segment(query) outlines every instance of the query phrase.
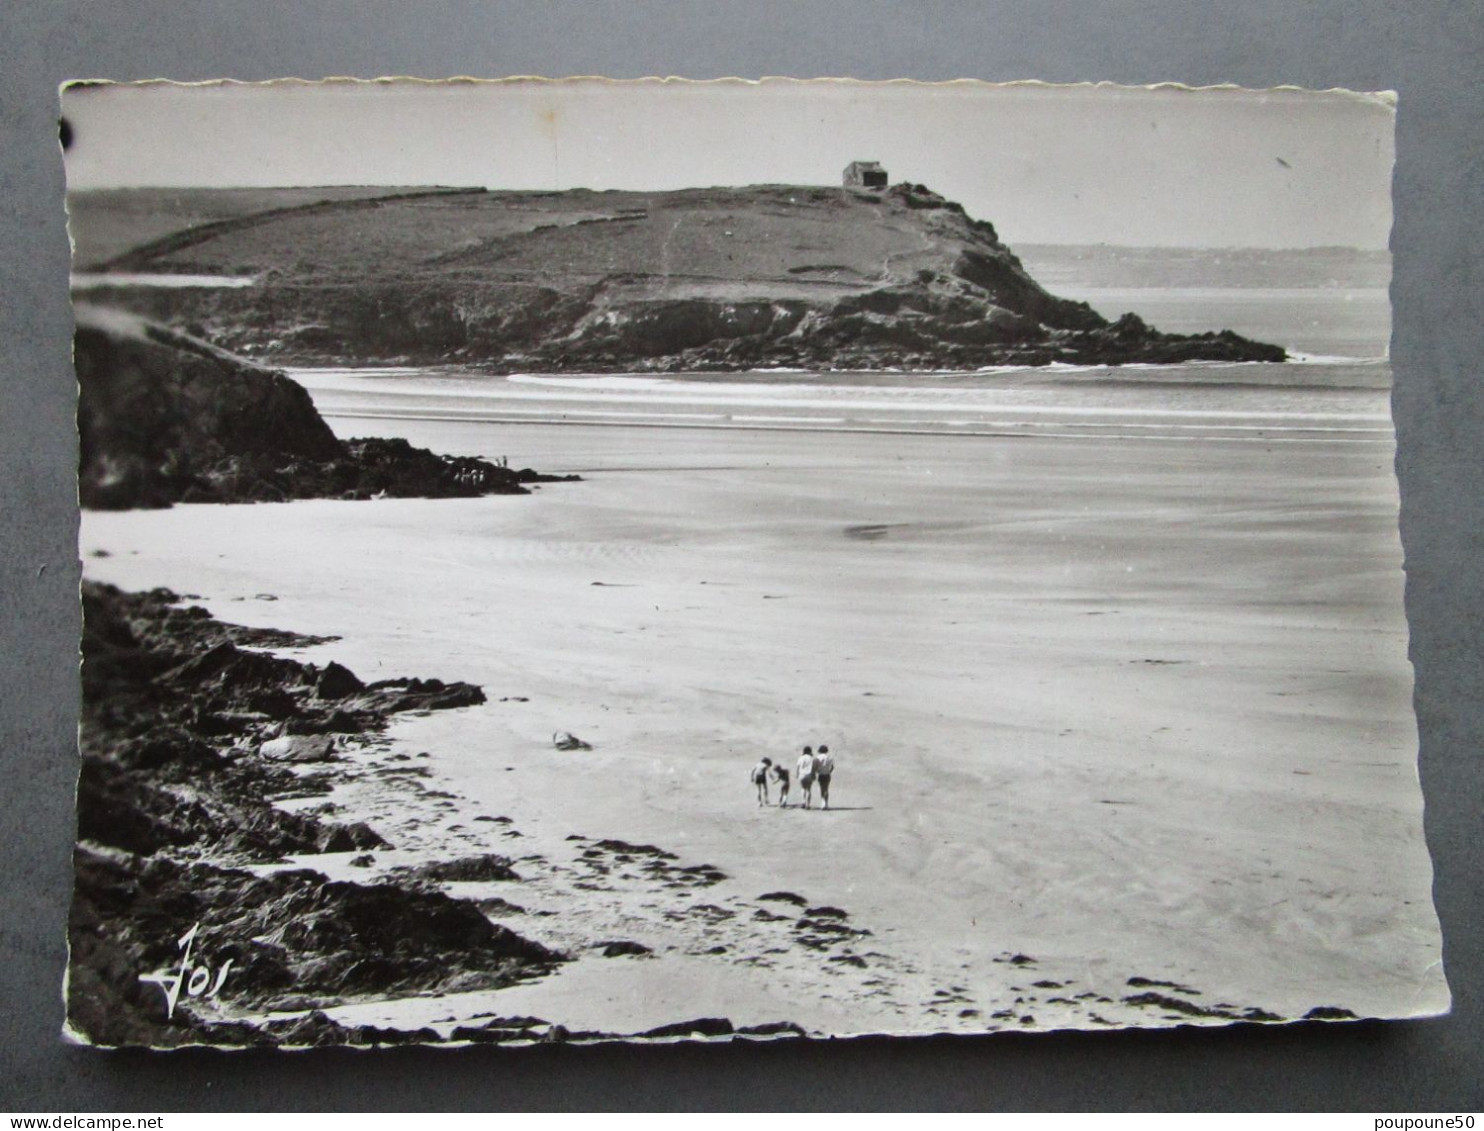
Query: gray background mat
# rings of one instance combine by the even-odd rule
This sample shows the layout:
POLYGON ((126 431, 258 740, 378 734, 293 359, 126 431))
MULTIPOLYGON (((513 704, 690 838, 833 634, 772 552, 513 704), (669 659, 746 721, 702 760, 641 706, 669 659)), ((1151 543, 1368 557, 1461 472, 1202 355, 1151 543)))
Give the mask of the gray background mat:
POLYGON ((1135 0, 887 3, 882 0, 660 2, 422 0, 398 6, 344 0, 14 1, 0 9, 0 609, 3 877, 0 889, 0 1107, 22 1110, 716 1108, 1126 1108, 1478 1110, 1484 1097, 1479 844, 1484 530, 1477 361, 1484 353, 1484 84, 1484 15, 1475 3, 1135 0), (77 77, 201 79, 388 75, 813 76, 1154 81, 1398 90, 1393 357, 1404 541, 1427 828, 1455 1011, 1449 1018, 1423 1022, 1219 1030, 847 1041, 750 1046, 428 1050, 385 1052, 112 1054, 64 1046, 58 1038, 73 815, 78 631, 74 428, 62 166, 56 140, 56 84, 77 77))

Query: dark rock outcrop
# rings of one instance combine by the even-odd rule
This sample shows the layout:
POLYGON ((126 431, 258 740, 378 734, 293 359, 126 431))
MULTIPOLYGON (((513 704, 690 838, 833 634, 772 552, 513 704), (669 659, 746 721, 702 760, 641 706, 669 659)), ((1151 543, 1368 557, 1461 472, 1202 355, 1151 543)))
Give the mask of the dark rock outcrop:
POLYGON ((75 312, 74 360, 79 383, 80 493, 85 506, 166 505, 192 488, 208 493, 208 475, 230 461, 252 460, 273 463, 334 460, 341 454, 339 442, 315 410, 306 390, 281 374, 252 365, 198 339, 120 312, 79 305, 75 312))
POLYGON ((518 881, 521 876, 512 868, 510 858, 494 854, 463 857, 449 861, 437 861, 404 870, 411 877, 436 882, 465 882, 518 881))
POLYGON ((731 1021, 726 1018, 698 1018, 694 1020, 663 1025, 646 1031, 637 1035, 648 1038, 699 1037, 715 1037, 732 1035, 736 1031, 731 1021))
POLYGON ((645 956, 652 953, 652 948, 632 940, 616 940, 595 944, 595 949, 601 949, 603 957, 645 956))
POLYGON ((262 876, 206 863, 188 864, 160 856, 139 858, 82 846, 75 858, 77 892, 70 921, 69 1022, 101 1044, 171 1044, 204 1039, 221 1044, 224 1034, 203 1027, 183 989, 172 1017, 160 987, 139 981, 139 974, 178 969, 183 954, 177 939, 194 924, 201 928, 191 944, 194 962, 216 973, 230 963, 219 996, 237 1006, 265 1009, 333 1001, 361 993, 395 994, 495 987, 548 970, 563 957, 488 920, 473 904, 431 891, 327 881, 322 874, 302 869, 262 876))
POLYGON ((528 493, 522 484, 542 477, 467 457, 441 457, 399 439, 338 440, 319 415, 304 388, 278 371, 259 366, 196 337, 124 312, 81 304, 76 307, 75 364, 79 383, 80 501, 85 508, 165 507, 174 502, 280 501, 299 498, 450 497, 528 493))
POLYGON ((735 1032, 738 1036, 759 1037, 796 1037, 801 1038, 807 1035, 806 1030, 796 1023, 787 1021, 779 1021, 746 1026, 737 1028, 735 1032))
POLYGON ((305 1008, 364 993, 394 994, 491 988, 545 972, 564 957, 489 920, 476 904, 431 889, 430 883, 450 879, 516 879, 506 857, 486 856, 432 865, 371 884, 335 882, 302 867, 260 875, 238 866, 296 855, 386 848, 386 841, 364 823, 339 824, 278 808, 274 801, 324 789, 285 766, 275 755, 334 750, 338 722, 352 723, 354 735, 381 729, 393 712, 482 702, 478 687, 435 680, 390 680, 366 685, 339 664, 323 668, 250 650, 245 646, 313 643, 315 639, 224 624, 197 608, 180 608, 169 591, 129 595, 109 586, 84 582, 83 709, 80 731, 79 836, 70 927, 69 1026, 90 1041, 106 1044, 374 1044, 437 1038, 437 1034, 347 1029, 318 1014, 268 1026, 213 1021, 198 998, 250 1009, 305 1008), (211 971, 208 981, 185 983, 171 1012, 163 989, 140 978, 177 969, 183 955, 181 940, 194 926, 192 966, 211 971), (303 740, 282 733, 296 726, 319 736, 303 740))
POLYGON ((319 641, 216 622, 203 608, 179 605, 177 596, 167 590, 130 594, 107 585, 83 583, 83 709, 80 733, 84 758, 130 773, 149 770, 144 786, 154 790, 198 778, 203 771, 214 770, 241 792, 253 781, 270 790, 299 779, 272 763, 295 759, 294 752, 334 745, 331 739, 282 742, 283 736, 359 733, 381 729, 388 715, 399 711, 445 709, 480 704, 486 699, 478 686, 432 679, 388 679, 365 685, 341 665, 317 666, 249 649, 262 642, 310 644, 319 641), (329 699, 322 694, 327 679, 343 694, 329 699))

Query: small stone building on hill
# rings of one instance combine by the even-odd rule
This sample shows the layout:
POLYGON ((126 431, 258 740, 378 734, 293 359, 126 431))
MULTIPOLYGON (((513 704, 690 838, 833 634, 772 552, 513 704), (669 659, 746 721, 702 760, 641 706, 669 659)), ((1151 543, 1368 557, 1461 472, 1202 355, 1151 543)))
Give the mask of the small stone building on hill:
POLYGON ((843 177, 844 187, 876 189, 885 189, 888 184, 888 174, 878 161, 853 161, 846 167, 843 177))

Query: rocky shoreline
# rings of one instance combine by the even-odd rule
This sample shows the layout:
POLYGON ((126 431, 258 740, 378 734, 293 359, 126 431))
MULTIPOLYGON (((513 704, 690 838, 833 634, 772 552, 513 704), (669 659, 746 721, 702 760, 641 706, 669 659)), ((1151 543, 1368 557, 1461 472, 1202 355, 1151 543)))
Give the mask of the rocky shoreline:
MULTIPOLYGON (((68 1031, 75 1039, 106 1046, 296 1046, 765 1039, 809 1036, 814 1031, 794 1021, 715 1014, 671 1022, 654 1016, 624 1031, 591 1029, 501 1006, 498 995, 567 969, 606 984, 609 965, 705 962, 718 980, 757 969, 789 1001, 801 992, 855 1003, 887 1033, 918 1017, 943 1031, 1287 1021, 1262 1007, 1213 1001, 1188 984, 1134 975, 1119 989, 1069 976, 1054 961, 1005 950, 1000 982, 976 986, 923 969, 848 911, 785 889, 753 895, 717 865, 688 862, 657 845, 575 834, 514 856, 521 834, 510 820, 469 806, 384 732, 396 714, 471 707, 486 702, 483 690, 465 683, 403 678, 366 683, 338 663, 318 665, 272 653, 326 643, 329 639, 222 623, 167 590, 135 594, 87 581, 84 598, 82 753, 74 899, 69 929, 68 1031)), ((1306 1020, 1346 1020, 1351 1012, 1330 1005, 1310 1011, 1306 1020)))
POLYGON ((399 439, 338 439, 317 412, 306 390, 279 371, 264 368, 199 338, 121 311, 82 305, 76 306, 75 363, 79 382, 80 502, 86 508, 119 509, 168 506, 175 502, 226 503, 282 501, 307 498, 454 497, 528 493, 528 484, 578 478, 545 476, 530 469, 514 470, 478 458, 440 456, 399 439))
MULTIPOLYGON (((341 765, 369 753, 394 713, 458 708, 485 702, 479 687, 430 679, 395 679, 366 684, 338 663, 320 667, 262 651, 324 644, 322 639, 222 623, 165 589, 136 594, 85 581, 79 830, 69 931, 68 1031, 75 1039, 106 1046, 284 1046, 803 1036, 791 1021, 739 1027, 726 1018, 702 1018, 635 1033, 583 1032, 536 1017, 491 1017, 440 1030, 337 1023, 324 1011, 350 1001, 493 990, 549 974, 572 956, 492 920, 491 914, 525 914, 513 901, 450 897, 440 885, 470 881, 523 882, 510 857, 488 852, 390 868, 359 882, 337 881, 310 867, 264 868, 315 854, 360 852, 351 864, 369 866, 376 852, 394 847, 373 828, 278 805, 329 794, 341 765)), ((684 895, 726 878, 711 865, 686 866, 658 847, 575 837, 584 873, 596 882, 632 859, 647 860, 646 878, 684 895)), ((814 929, 853 934, 828 920, 838 909, 820 909, 800 945, 826 949, 840 941, 814 929)), ((650 955, 643 943, 610 939, 583 943, 610 958, 650 955)))
POLYGON ((224 624, 166 591, 130 595, 106 585, 84 582, 83 701, 76 885, 70 923, 69 1027, 93 1043, 113 1045, 300 1043, 296 1027, 221 1022, 219 1004, 242 1010, 305 1009, 360 993, 395 994, 495 987, 548 972, 566 956, 492 923, 472 902, 450 898, 419 877, 369 884, 334 882, 307 868, 260 874, 251 867, 294 855, 385 848, 386 840, 364 824, 341 824, 275 807, 278 800, 328 793, 330 773, 302 771, 351 756, 399 711, 452 709, 484 701, 482 690, 469 684, 405 678, 364 684, 339 664, 322 668, 258 651, 265 647, 307 646, 320 640, 224 624), (178 966, 184 956, 178 939, 195 925, 192 953, 200 969, 230 970, 205 1008, 188 984, 170 1009, 160 987, 139 977, 178 966))

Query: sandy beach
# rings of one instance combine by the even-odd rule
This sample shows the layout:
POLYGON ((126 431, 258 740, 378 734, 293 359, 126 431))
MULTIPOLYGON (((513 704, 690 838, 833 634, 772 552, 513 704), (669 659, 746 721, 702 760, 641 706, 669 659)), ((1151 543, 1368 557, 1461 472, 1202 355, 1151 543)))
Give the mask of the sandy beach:
MULTIPOLYGON (((585 476, 522 498, 299 503, 83 514, 81 546, 88 576, 130 588, 173 587, 229 621, 341 638, 298 655, 343 663, 367 679, 409 672, 482 684, 486 705, 395 721, 390 745, 351 767, 332 800, 392 841, 374 868, 481 848, 514 856, 521 884, 447 885, 452 893, 509 900, 520 932, 581 956, 552 977, 496 992, 343 1006, 337 1018, 448 1027, 473 1016, 534 1015, 574 1028, 628 1033, 703 1015, 745 1024, 787 1020, 829 1034, 1212 1022, 1253 1007, 1287 1019, 1324 1006, 1362 1016, 1421 1016, 1447 1007, 1421 827, 1395 489, 1383 391, 1332 408, 1359 433, 1207 428, 1174 443, 1127 426, 1060 436, 914 435, 867 430, 560 426, 342 416, 310 385, 339 435, 400 434, 416 444, 585 476), (758 808, 746 772, 764 754, 790 763, 802 744, 822 742, 837 753, 833 811, 758 808), (823 950, 797 945, 796 915, 836 908, 853 934, 823 950), (667 851, 674 862, 645 868, 646 854, 594 847, 603 838, 667 851), (423 755, 417 780, 379 773, 395 755, 423 755), (595 943, 634 940, 653 954, 605 957, 595 943), (590 753, 553 750, 557 729, 591 741, 590 753), (700 881, 666 871, 703 865, 726 878, 700 881), (1212 1010, 1207 1017, 1170 1009, 1160 993, 1212 1010), (798 908, 759 895, 798 894, 798 908)), ((350 861, 331 854, 313 865, 334 875, 350 861)))

